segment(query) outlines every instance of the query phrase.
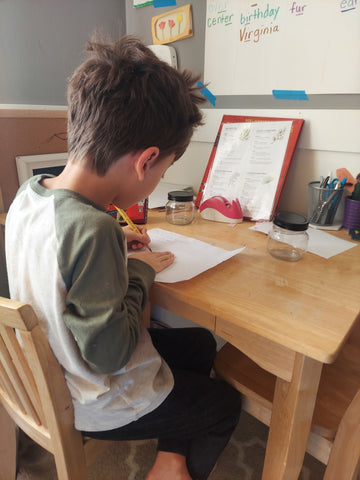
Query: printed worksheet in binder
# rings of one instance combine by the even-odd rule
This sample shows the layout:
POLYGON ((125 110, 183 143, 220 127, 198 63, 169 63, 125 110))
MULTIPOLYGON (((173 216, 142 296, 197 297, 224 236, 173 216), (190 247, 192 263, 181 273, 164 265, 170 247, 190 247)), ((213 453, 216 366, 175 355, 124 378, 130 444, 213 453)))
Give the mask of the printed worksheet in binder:
POLYGON ((251 220, 270 220, 274 214, 282 193, 291 162, 295 152, 304 120, 296 119, 224 115, 222 120, 196 200, 196 205, 200 206, 202 202, 213 196, 222 196, 231 201, 239 198, 244 217, 251 220))

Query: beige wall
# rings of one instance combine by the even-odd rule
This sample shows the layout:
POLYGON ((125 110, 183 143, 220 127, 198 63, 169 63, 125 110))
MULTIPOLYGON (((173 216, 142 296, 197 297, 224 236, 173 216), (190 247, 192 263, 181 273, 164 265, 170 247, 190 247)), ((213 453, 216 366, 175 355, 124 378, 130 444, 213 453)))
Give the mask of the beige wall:
POLYGON ((66 130, 66 110, 55 110, 21 109, 20 108, 12 109, 0 108, 0 189, 2 192, 3 206, 3 210, 7 211, 14 197, 19 186, 15 157, 21 155, 33 155, 49 153, 59 153, 67 151, 66 130))

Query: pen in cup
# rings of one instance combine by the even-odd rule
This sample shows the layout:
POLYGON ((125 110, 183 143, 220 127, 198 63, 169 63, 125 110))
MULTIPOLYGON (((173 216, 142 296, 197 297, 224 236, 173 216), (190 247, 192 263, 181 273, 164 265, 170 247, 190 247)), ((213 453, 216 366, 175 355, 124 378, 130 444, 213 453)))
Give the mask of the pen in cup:
MULTIPOLYGON (((132 221, 124 210, 119 208, 115 205, 113 205, 118 212, 122 217, 124 220, 133 231, 139 234, 141 234, 141 232, 140 231, 132 221)), ((151 252, 152 252, 151 248, 148 246, 145 247, 151 252)))

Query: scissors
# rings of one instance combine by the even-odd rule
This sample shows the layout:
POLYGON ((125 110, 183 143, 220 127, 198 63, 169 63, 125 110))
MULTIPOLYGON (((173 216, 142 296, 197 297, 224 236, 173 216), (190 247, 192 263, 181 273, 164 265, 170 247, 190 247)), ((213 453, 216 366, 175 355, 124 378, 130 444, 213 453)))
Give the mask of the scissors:
POLYGON ((332 179, 328 184, 327 187, 330 189, 334 189, 336 184, 338 184, 339 180, 338 178, 336 178, 332 179))
POLYGON ((323 179, 320 184, 320 188, 326 188, 327 185, 330 178, 329 174, 328 176, 323 179))
POLYGON ((340 183, 340 188, 344 188, 347 178, 343 178, 341 182, 340 181, 338 178, 334 178, 331 182, 327 184, 328 188, 330 189, 334 189, 337 184, 340 183))
POLYGON ((341 184, 338 180, 334 185, 334 191, 328 194, 326 198, 320 199, 310 219, 310 223, 320 224, 323 217, 327 217, 328 211, 334 198, 336 197, 341 189, 341 184))

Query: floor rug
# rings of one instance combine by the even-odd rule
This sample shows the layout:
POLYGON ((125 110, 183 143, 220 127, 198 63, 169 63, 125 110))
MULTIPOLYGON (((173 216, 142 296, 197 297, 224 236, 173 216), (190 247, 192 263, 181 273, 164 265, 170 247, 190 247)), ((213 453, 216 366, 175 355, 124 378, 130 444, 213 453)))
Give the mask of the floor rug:
MULTIPOLYGON (((217 466, 209 480, 260 480, 263 466, 268 428, 243 411, 238 425, 229 443, 220 458, 217 466)), ((113 445, 96 460, 89 468, 88 474, 89 480, 144 480, 153 462, 156 452, 156 441, 121 442, 113 445)), ((19 443, 19 467, 17 480, 58 480, 52 455, 34 443, 25 435, 21 432, 19 443)), ((325 466, 306 453, 303 468, 299 480, 322 480, 325 466)))

